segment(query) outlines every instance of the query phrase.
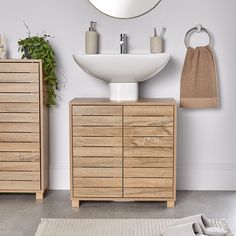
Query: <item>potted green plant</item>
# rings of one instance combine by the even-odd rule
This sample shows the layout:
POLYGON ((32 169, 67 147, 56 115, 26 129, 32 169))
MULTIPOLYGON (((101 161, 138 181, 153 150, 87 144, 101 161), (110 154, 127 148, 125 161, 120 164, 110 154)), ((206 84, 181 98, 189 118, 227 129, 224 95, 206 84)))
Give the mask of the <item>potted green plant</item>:
POLYGON ((43 33, 41 35, 31 36, 31 32, 26 24, 25 25, 28 30, 28 37, 24 39, 20 39, 18 42, 19 47, 19 51, 23 53, 22 55, 22 59, 26 58, 27 59, 40 59, 42 60, 44 76, 44 80, 46 81, 47 85, 47 90, 48 94, 47 99, 47 105, 50 107, 56 105, 57 99, 57 93, 59 83, 58 80, 56 73, 56 66, 55 53, 49 42, 48 38, 50 38, 50 35, 43 33))

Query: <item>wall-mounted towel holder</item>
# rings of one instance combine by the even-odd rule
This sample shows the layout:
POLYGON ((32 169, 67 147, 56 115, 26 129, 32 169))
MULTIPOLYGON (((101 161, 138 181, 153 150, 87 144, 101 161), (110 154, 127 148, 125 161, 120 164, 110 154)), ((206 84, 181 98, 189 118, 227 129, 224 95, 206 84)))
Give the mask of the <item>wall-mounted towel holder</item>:
POLYGON ((209 38, 209 46, 212 46, 212 39, 211 35, 207 29, 205 28, 200 24, 197 24, 199 25, 195 25, 197 26, 192 28, 186 33, 185 38, 185 46, 188 48, 190 46, 189 43, 189 36, 193 33, 197 33, 206 32, 208 34, 209 38))

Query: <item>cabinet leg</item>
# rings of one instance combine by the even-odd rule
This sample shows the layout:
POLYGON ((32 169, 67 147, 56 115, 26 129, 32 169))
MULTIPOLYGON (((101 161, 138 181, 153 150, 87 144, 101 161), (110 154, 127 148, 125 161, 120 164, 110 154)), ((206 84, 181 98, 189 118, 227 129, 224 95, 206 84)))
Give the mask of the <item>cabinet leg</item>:
POLYGON ((80 204, 80 201, 78 200, 72 200, 72 207, 75 208, 79 208, 80 204))
POLYGON ((175 206, 175 201, 167 201, 167 208, 174 208, 175 206))
POLYGON ((44 193, 42 192, 37 192, 36 195, 36 200, 42 200, 44 197, 44 193))

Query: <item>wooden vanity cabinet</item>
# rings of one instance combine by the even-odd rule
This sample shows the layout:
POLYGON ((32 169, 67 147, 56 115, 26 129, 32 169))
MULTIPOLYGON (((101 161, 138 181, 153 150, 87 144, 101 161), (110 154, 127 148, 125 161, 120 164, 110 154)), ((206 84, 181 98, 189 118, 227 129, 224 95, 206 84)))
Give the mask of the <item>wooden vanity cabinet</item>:
POLYGON ((75 99, 70 102, 71 140, 71 198, 73 207, 79 207, 79 201, 84 200, 103 200, 126 201, 134 200, 141 201, 167 201, 167 207, 174 207, 174 203, 176 199, 176 104, 174 100, 170 99, 156 99, 133 102, 113 102, 103 99, 75 99))
POLYGON ((36 193, 36 199, 42 199, 44 191, 48 188, 48 109, 44 102, 44 88, 42 72, 42 64, 40 60, 0 60, 0 192, 8 193, 36 193))

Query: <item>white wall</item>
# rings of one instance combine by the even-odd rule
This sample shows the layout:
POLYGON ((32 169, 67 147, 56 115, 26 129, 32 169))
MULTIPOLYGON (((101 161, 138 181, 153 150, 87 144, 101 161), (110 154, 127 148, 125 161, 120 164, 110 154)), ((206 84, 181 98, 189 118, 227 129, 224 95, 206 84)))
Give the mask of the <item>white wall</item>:
POLYGON ((172 59, 167 68, 157 76, 140 85, 141 96, 146 98, 159 97, 173 97, 179 100, 179 85, 182 66, 185 54, 185 48, 183 42, 186 31, 197 23, 201 23, 213 33, 215 41, 214 49, 218 59, 221 102, 221 108, 213 110, 197 110, 193 111, 179 110, 178 121, 178 189, 236 189, 236 144, 235 140, 236 128, 235 120, 236 116, 235 106, 236 96, 235 60, 236 50, 235 44, 236 40, 235 14, 236 10, 236 0, 224 0, 163 0, 154 10, 143 16, 135 19, 125 20, 114 19, 99 12, 86 0, 43 0, 39 1, 25 0, 18 1, 14 0, 1 0, 0 32, 7 36, 10 58, 19 58, 17 50, 17 40, 26 36, 23 21, 27 22, 33 33, 41 32, 42 28, 54 36, 52 40, 58 59, 58 71, 62 73, 63 86, 60 92, 61 97, 58 106, 50 111, 50 139, 51 143, 50 182, 51 189, 69 189, 69 165, 68 102, 75 97, 108 97, 108 87, 106 83, 90 77, 79 69, 72 59, 72 53, 84 53, 84 33, 87 29, 89 20, 97 21, 100 40, 101 53, 119 53, 119 36, 120 32, 129 34, 130 52, 149 52, 149 37, 155 25, 159 29, 163 26, 167 27, 166 40, 166 51, 171 53, 172 59))

